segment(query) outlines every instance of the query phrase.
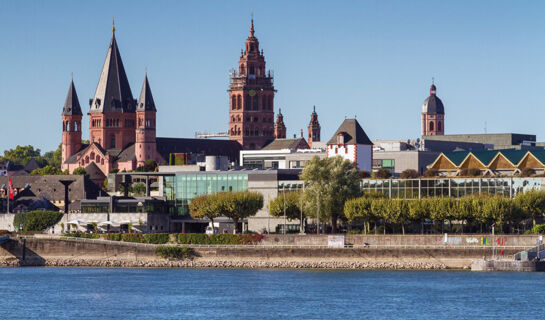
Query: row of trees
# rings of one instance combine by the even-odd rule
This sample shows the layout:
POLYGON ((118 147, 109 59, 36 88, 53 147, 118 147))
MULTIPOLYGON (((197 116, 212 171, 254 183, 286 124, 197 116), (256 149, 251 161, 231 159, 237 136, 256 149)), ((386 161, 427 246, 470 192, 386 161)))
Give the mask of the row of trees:
POLYGON ((40 148, 35 148, 31 145, 23 146, 18 145, 13 149, 5 150, 2 156, 0 156, 0 162, 9 161, 13 163, 23 165, 33 159, 37 161, 41 166, 51 166, 60 169, 61 165, 62 157, 62 144, 60 144, 56 150, 47 152, 42 155, 40 148))
POLYGON ((239 221, 254 215, 263 207, 263 197, 260 193, 254 192, 223 192, 215 194, 199 196, 191 200, 191 203, 189 204, 190 214, 193 218, 200 219, 209 219, 213 223, 215 218, 223 216, 231 219, 234 223, 236 232, 239 221))
POLYGON ((344 207, 344 213, 348 222, 362 221, 364 225, 364 232, 369 232, 371 223, 375 225, 375 233, 377 222, 399 225, 404 235, 406 223, 424 223, 427 219, 441 223, 448 221, 450 227, 453 221, 459 221, 462 225, 476 222, 482 225, 489 226, 495 224, 500 231, 506 222, 512 226, 517 225, 524 221, 532 220, 534 226, 537 219, 542 217, 545 212, 545 191, 531 191, 517 195, 514 200, 499 196, 469 196, 457 199, 451 198, 426 198, 418 200, 409 200, 387 199, 376 196, 368 195, 347 201, 344 207))

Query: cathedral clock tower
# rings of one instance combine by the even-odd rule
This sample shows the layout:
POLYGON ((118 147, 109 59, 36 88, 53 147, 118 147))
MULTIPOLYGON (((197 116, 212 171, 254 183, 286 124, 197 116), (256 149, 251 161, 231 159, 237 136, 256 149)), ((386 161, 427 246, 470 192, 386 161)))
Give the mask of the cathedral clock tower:
POLYGON ((242 50, 238 66, 238 71, 232 71, 230 77, 230 86, 228 90, 230 97, 229 138, 237 141, 242 145, 243 149, 259 149, 274 139, 274 95, 275 91, 273 81, 270 71, 266 72, 266 65, 263 51, 259 49, 259 41, 254 35, 254 23, 251 19, 250 35, 245 42, 245 48, 242 50))

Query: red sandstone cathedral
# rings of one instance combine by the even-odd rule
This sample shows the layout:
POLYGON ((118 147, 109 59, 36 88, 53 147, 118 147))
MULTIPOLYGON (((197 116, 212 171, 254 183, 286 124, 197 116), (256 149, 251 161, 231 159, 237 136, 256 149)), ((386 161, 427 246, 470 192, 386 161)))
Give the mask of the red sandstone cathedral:
MULTIPOLYGON (((112 30, 112 37, 96 90, 93 98, 89 100, 89 144, 82 144, 82 112, 72 79, 62 114, 62 169, 70 172, 79 167, 98 169, 106 175, 113 169, 131 171, 142 165, 148 160, 154 160, 159 164, 167 160, 171 153, 179 153, 226 156, 233 162, 238 162, 238 154, 241 149, 260 149, 270 144, 274 139, 286 139, 286 130, 280 110, 274 123, 274 95, 276 91, 274 87, 271 72, 266 70, 265 58, 255 35, 253 19, 250 28, 250 34, 241 53, 237 71, 232 71, 230 76, 229 97, 230 101, 229 124, 229 140, 169 138, 156 137, 156 107, 146 73, 138 101, 134 100, 115 37, 115 26, 112 30)), ((314 108, 308 128, 308 143, 320 141, 320 127, 317 114, 314 108)))

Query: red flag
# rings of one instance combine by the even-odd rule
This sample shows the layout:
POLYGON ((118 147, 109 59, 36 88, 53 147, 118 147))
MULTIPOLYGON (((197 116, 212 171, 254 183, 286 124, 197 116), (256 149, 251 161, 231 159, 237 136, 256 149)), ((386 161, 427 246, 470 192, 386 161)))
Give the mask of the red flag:
POLYGON ((11 176, 9 179, 9 187, 8 191, 9 199, 12 200, 14 199, 14 191, 11 179, 11 176))

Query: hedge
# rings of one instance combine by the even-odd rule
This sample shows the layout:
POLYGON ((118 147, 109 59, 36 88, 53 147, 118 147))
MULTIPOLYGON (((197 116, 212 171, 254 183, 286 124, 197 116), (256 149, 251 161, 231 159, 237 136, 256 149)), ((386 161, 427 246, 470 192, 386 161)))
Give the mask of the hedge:
POLYGON ((62 213, 53 211, 30 211, 30 212, 15 214, 13 221, 13 226, 19 226, 23 223, 23 231, 42 231, 54 225, 60 221, 63 215, 62 213))
POLYGON ((545 224, 538 224, 534 226, 531 231, 532 234, 544 234, 545 232, 545 224))
POLYGON ((75 232, 73 233, 66 233, 62 235, 65 237, 72 237, 81 238, 96 239, 100 238, 100 235, 95 233, 79 233, 75 232))
POLYGON ((177 235, 177 242, 180 244, 187 244, 210 245, 251 245, 256 244, 263 239, 263 235, 257 234, 216 234, 212 235, 202 234, 185 234, 181 233, 177 235))
POLYGON ((186 247, 164 246, 157 246, 154 251, 157 255, 164 258, 171 259, 184 259, 188 258, 193 255, 193 249, 191 248, 186 247))

